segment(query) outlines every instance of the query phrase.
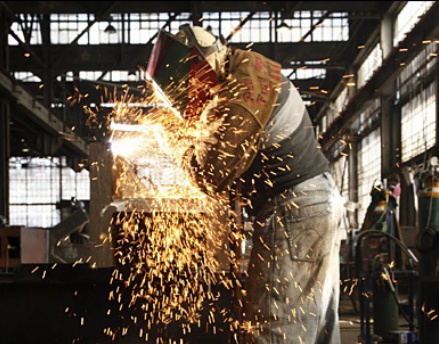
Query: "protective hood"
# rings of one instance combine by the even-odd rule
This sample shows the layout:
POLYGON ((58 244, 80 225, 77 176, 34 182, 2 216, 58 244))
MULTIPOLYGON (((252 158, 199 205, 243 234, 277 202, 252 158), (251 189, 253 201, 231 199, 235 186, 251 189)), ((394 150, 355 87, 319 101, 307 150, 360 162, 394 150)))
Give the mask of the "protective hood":
POLYGON ((173 35, 161 29, 153 49, 148 63, 147 70, 148 74, 158 85, 170 100, 174 108, 185 118, 191 118, 198 117, 207 103, 214 96, 213 91, 219 83, 219 78, 205 58, 204 49, 198 44, 194 43, 192 38, 188 39, 188 44, 184 43, 173 35))

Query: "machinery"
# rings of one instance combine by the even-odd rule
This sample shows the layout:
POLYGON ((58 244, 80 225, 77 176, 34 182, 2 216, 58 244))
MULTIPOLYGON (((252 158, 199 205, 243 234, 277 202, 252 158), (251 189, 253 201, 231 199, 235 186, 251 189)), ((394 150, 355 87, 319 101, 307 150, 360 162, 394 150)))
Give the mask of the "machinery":
POLYGON ((402 242, 397 221, 393 214, 396 207, 396 201, 393 197, 390 188, 375 188, 372 192, 372 201, 367 214, 365 222, 354 243, 356 267, 356 277, 358 281, 358 295, 360 302, 361 333, 360 338, 363 344, 382 343, 406 343, 439 344, 439 191, 439 176, 438 172, 439 162, 437 158, 432 158, 429 163, 413 169, 406 168, 403 174, 408 185, 413 185, 417 198, 415 202, 418 230, 416 246, 419 260, 402 242), (408 302, 404 307, 398 296, 402 285, 405 290, 408 302), (401 332, 399 320, 401 316, 407 319, 408 328, 401 332))
POLYGON ((420 253, 419 272, 419 295, 418 308, 420 344, 439 344, 439 323, 438 319, 439 301, 439 197, 439 179, 438 168, 439 166, 437 158, 433 158, 430 163, 430 166, 425 170, 418 173, 417 178, 419 192, 418 193, 419 200, 418 221, 419 231, 417 239, 417 247, 420 253))
POLYGON ((371 193, 372 199, 362 228, 355 240, 355 270, 358 283, 358 298, 360 302, 360 318, 361 326, 360 341, 365 344, 382 343, 415 343, 416 338, 415 327, 415 310, 414 306, 415 290, 415 281, 416 275, 415 270, 417 259, 409 249, 403 244, 395 214, 397 204, 390 188, 379 188, 374 186, 371 193), (398 287, 401 283, 405 288, 407 293, 408 305, 404 308, 399 300, 398 287), (409 325, 408 331, 400 331, 399 314, 404 316, 409 325), (404 258, 408 257, 409 269, 406 269, 404 258), (408 338, 405 342, 401 338, 408 338))
POLYGON ((29 264, 68 263, 72 263, 80 259, 84 261, 89 257, 89 246, 82 243, 71 243, 71 236, 83 234, 79 232, 90 222, 85 210, 79 209, 52 228, 34 228, 14 226, 4 227, 0 227, 0 271, 8 272, 12 272, 14 268, 22 264, 29 264))

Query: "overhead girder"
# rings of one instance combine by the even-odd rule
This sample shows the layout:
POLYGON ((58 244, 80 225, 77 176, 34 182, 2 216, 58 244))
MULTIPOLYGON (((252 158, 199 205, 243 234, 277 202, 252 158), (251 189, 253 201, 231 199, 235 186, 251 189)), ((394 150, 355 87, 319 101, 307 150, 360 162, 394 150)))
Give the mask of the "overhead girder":
MULTIPOLYGON (((381 13, 390 5, 391 1, 367 1, 363 2, 349 1, 271 1, 267 2, 257 1, 235 1, 231 2, 221 1, 161 1, 120 1, 112 9, 112 13, 133 13, 178 12, 192 12, 195 2, 196 4, 197 12, 222 12, 239 11, 243 12, 260 11, 278 11, 285 10, 287 15, 291 13, 290 9, 299 10, 322 10, 350 12, 375 13, 381 13)), ((42 14, 65 13, 102 13, 114 3, 113 1, 76 2, 70 1, 5 1, 10 9, 17 13, 37 13, 42 14)))
POLYGON ((55 116, 39 102, 35 98, 30 92, 20 85, 16 83, 3 73, 0 73, 0 92, 5 98, 9 99, 11 110, 11 121, 22 118, 25 126, 38 128, 39 132, 48 134, 57 137, 61 137, 62 145, 67 149, 71 150, 71 154, 84 157, 88 156, 88 143, 77 135, 59 118, 55 116))
MULTIPOLYGON (((122 50, 121 45, 115 44, 99 45, 77 45, 71 48, 68 55, 63 57, 56 66, 52 67, 53 74, 60 74, 66 71, 93 71, 116 70, 131 70, 136 66, 141 66, 145 67, 152 48, 150 45, 124 45, 122 50)), ((341 41, 339 42, 309 42, 287 43, 253 43, 252 50, 260 53, 270 58, 280 61, 284 61, 283 68, 292 68, 291 61, 322 61, 328 59, 331 65, 342 67, 346 65, 346 56, 339 53, 348 43, 341 41), (334 50, 334 44, 340 48, 334 50)), ((38 63, 33 63, 32 56, 25 57, 21 48, 16 46, 10 47, 11 65, 11 71, 32 71, 36 74, 40 73, 41 68, 38 63)), ((66 45, 51 45, 51 53, 56 56, 65 49, 66 45)), ((32 46, 36 54, 41 54, 42 46, 32 46)), ((247 44, 231 44, 231 46, 245 49, 247 44)))
MULTIPOLYGON (((82 104, 88 104, 92 103, 99 104, 102 96, 103 96, 105 87, 112 92, 114 87, 119 88, 122 93, 126 90, 125 86, 129 86, 131 94, 136 94, 138 85, 139 86, 145 83, 141 80, 134 82, 104 82, 89 80, 79 80, 81 81, 69 82, 65 82, 65 86, 68 91, 73 93, 76 87, 82 95, 87 95, 87 98, 83 99, 82 104)), ((305 79, 298 79, 292 80, 293 84, 301 91, 308 91, 317 90, 317 92, 324 91, 334 86, 332 81, 340 76, 340 71, 335 71, 329 70, 326 78, 318 78, 314 77, 305 79)), ((27 82, 23 84, 29 91, 38 96, 42 97, 43 95, 42 91, 40 88, 40 83, 34 82, 27 82)))
MULTIPOLYGON (((179 12, 191 12, 200 19, 203 12, 228 11, 239 11, 251 13, 261 11, 281 11, 285 14, 284 18, 292 17, 295 11, 306 10, 323 10, 328 11, 321 18, 321 22, 332 12, 349 12, 349 18, 378 19, 392 2, 369 2, 360 4, 346 1, 340 2, 304 2, 300 1, 286 2, 282 1, 262 2, 185 2, 151 2, 145 3, 132 1, 124 2, 111 1, 79 3, 66 2, 62 3, 52 2, 5 1, 6 5, 11 12, 48 14, 57 13, 95 13, 95 20, 107 20, 110 13, 133 13, 138 12, 147 13, 168 12, 172 21, 179 12)), ((127 44, 89 45, 77 45, 77 38, 74 44, 58 45, 50 45, 50 54, 53 58, 50 68, 52 83, 62 87, 54 78, 68 71, 76 73, 80 71, 102 71, 103 75, 112 70, 131 70, 136 67, 145 67, 152 47, 152 44, 134 45, 127 44)), ((326 78, 318 81, 317 86, 330 92, 352 60, 352 54, 345 54, 352 42, 352 36, 349 42, 338 41, 334 42, 254 43, 252 49, 268 57, 281 62, 284 68, 323 68, 327 70, 326 78), (325 64, 314 65, 307 62, 324 60, 325 64)), ((10 48, 11 71, 30 71, 41 78, 47 85, 47 66, 43 66, 37 61, 39 56, 44 56, 44 46, 32 45, 32 53, 30 57, 24 57, 23 46, 14 46, 10 48)), ((300 80, 295 83, 303 91, 308 90, 316 80, 300 80)), ((246 48, 247 44, 230 44, 239 48, 246 48)), ((252 15, 243 14, 244 18, 250 19, 252 15)), ((97 98, 90 96, 90 101, 97 98)), ((357 20, 352 21, 360 26, 357 20)), ((36 94, 42 94, 37 90, 36 94)))

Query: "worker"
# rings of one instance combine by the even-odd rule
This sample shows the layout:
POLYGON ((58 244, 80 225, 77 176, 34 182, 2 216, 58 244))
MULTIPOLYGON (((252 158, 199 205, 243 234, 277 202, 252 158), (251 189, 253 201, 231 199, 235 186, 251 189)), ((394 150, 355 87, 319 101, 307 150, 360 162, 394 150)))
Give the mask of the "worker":
POLYGON ((255 52, 229 48, 223 45, 218 38, 200 27, 183 25, 176 36, 161 31, 148 65, 148 71, 156 82, 169 94, 175 107, 187 117, 205 124, 205 129, 192 147, 184 154, 187 167, 195 180, 207 193, 220 193, 229 191, 239 179, 243 184, 243 194, 247 210, 253 220, 253 245, 245 291, 244 326, 248 342, 260 344, 272 343, 335 344, 340 343, 338 316, 339 284, 339 250, 338 229, 342 211, 341 198, 329 170, 329 164, 321 151, 305 106, 296 88, 281 73, 281 65, 255 52), (190 64, 186 79, 181 78, 184 62, 190 64), (178 52, 191 50, 191 58, 179 56, 178 52), (171 92, 173 85, 179 92, 171 92), (186 93, 187 99, 182 98, 181 93, 186 93))

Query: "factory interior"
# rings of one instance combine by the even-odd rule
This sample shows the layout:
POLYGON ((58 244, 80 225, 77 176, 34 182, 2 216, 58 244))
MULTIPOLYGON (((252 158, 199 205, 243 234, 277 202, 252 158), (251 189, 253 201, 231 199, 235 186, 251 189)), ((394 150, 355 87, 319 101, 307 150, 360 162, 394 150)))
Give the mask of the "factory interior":
MULTIPOLYGON (((0 1, 0 344, 154 343, 159 344, 233 343, 238 344, 439 344, 439 20, 439 2, 432 1, 0 1), (303 107, 304 119, 281 141, 297 145, 293 154, 271 159, 262 153, 272 138, 264 139, 274 116, 291 116, 303 107), (274 171, 253 174, 250 185, 258 185, 254 178, 266 173, 265 188, 246 197, 247 174, 260 160, 265 167, 300 171, 285 191, 274 193, 280 179, 274 171), (222 189, 211 181, 218 175, 211 168, 201 180, 194 171, 206 161, 223 166, 232 160, 239 166, 232 170, 219 170, 226 186, 222 189), (258 121, 256 141, 251 147, 220 140, 226 136, 238 138, 250 132, 260 112, 271 116, 258 121), (317 234, 328 252, 312 258, 315 246, 296 252, 317 234), (320 201, 319 176, 333 183, 331 200, 320 201), (197 33, 213 36, 215 51, 207 53, 197 33), (208 58, 228 54, 219 74, 208 58), (233 146, 237 153, 214 153, 216 143, 226 151, 233 146), (302 224, 301 238, 286 235, 302 224), (203 115, 217 113, 218 125, 203 115), (330 302, 324 293, 332 278, 330 302), (222 130, 228 119, 237 126, 222 130), (251 196, 263 201, 253 208, 251 196), (222 102, 222 91, 234 94, 222 102), (282 206, 287 190, 292 200, 282 206), (238 55, 249 56, 235 66, 238 55), (277 238, 278 230, 286 232, 282 240, 277 238), (310 180, 311 189, 299 187, 310 180), (336 199, 340 216, 335 220, 336 199)), ((282 117, 284 130, 297 119, 282 117)), ((274 143, 271 151, 278 155, 281 144, 274 143)))

